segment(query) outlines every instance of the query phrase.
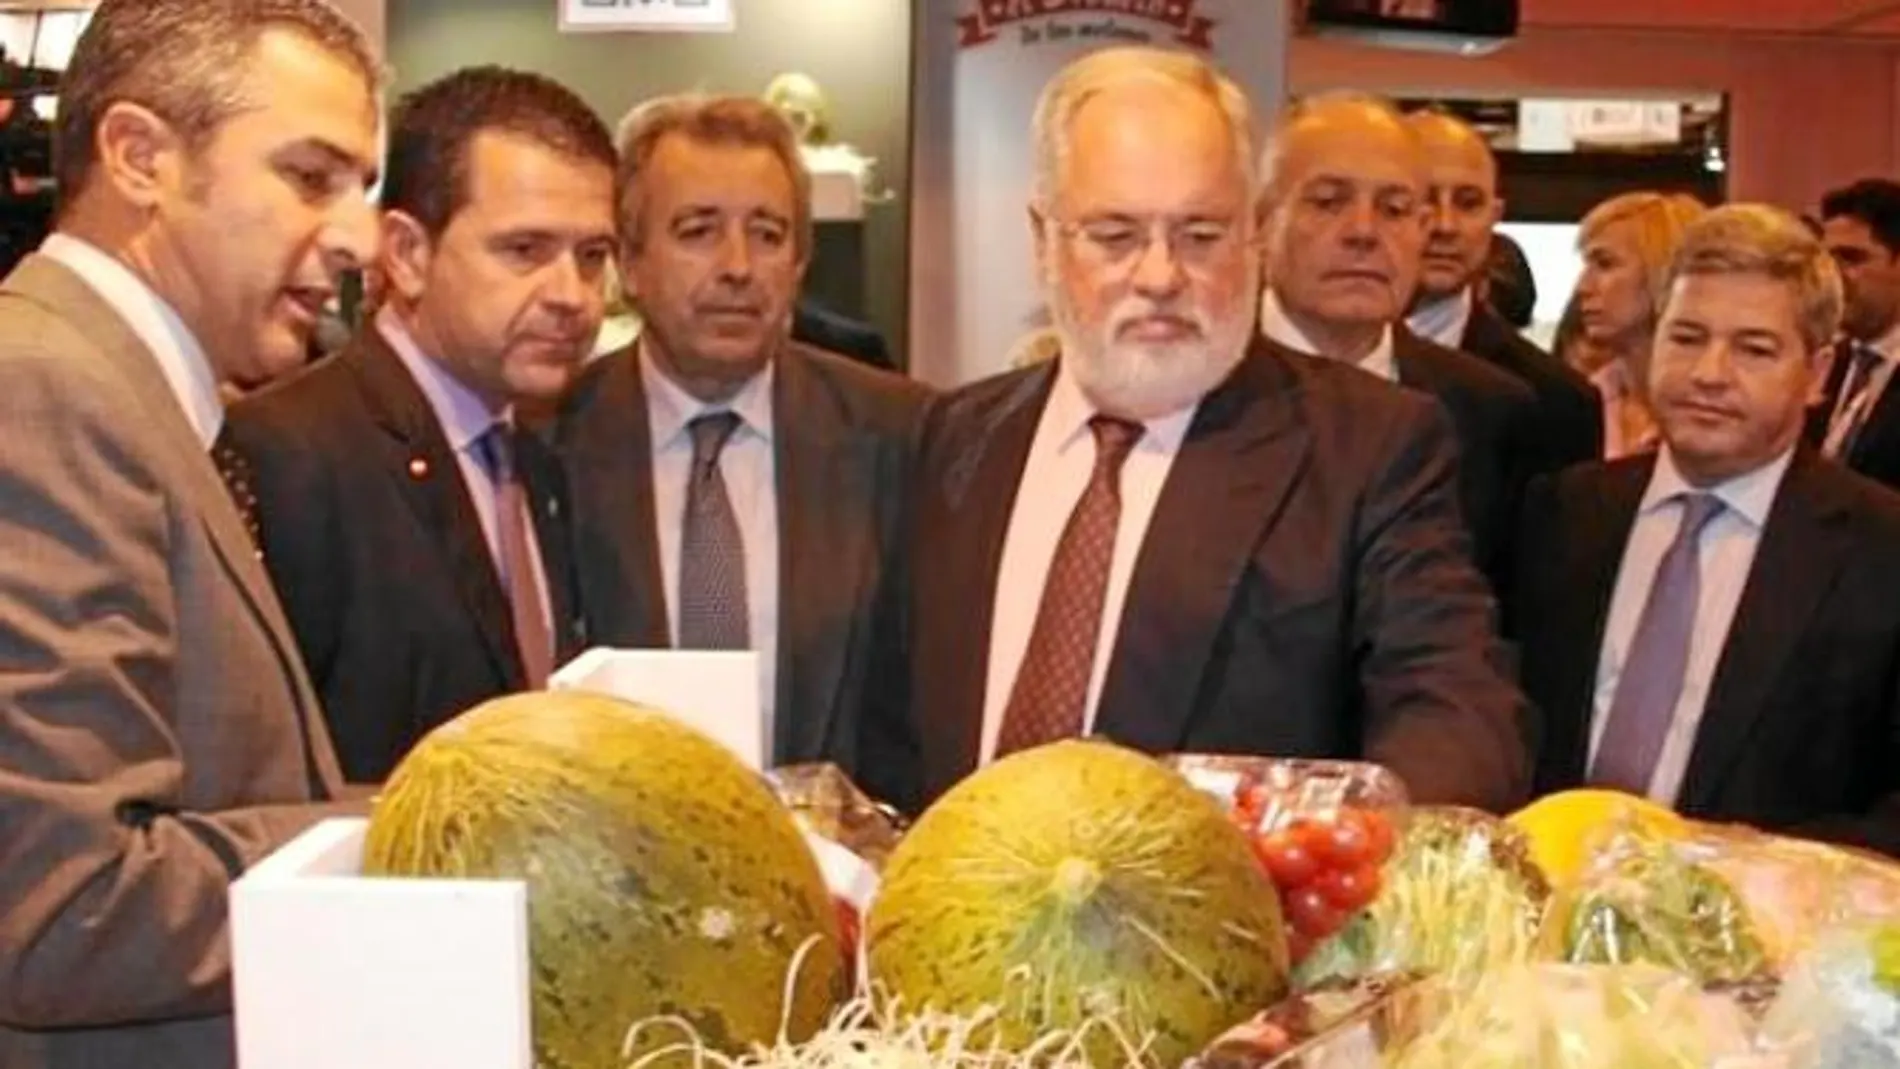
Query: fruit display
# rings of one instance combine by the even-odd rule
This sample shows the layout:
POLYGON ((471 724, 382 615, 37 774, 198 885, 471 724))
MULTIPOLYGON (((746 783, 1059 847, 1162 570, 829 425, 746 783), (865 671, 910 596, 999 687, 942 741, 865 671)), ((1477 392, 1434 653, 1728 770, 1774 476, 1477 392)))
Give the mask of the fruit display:
POLYGON ((847 991, 837 914, 814 857, 790 815, 756 774, 713 740, 656 711, 600 696, 567 691, 510 696, 481 705, 430 733, 399 765, 375 805, 363 850, 365 875, 522 879, 527 883, 535 1060, 543 1069, 584 1069, 626 1065, 620 1050, 630 1025, 661 1014, 690 1021, 708 1048, 736 1053, 780 1035, 807 1036, 819 1029, 847 991))
POLYGON ((1021 1054, 1057 1035, 1085 1032, 1088 1064, 1177 1066, 1229 1027, 1286 993, 1287 954, 1277 898, 1247 839, 1217 804, 1151 758, 1101 741, 1074 740, 1024 751, 991 764, 954 787, 922 815, 893 853, 865 923, 866 954, 872 987, 896 1000, 898 1023, 922 1013, 991 1018, 970 1042, 1021 1054))

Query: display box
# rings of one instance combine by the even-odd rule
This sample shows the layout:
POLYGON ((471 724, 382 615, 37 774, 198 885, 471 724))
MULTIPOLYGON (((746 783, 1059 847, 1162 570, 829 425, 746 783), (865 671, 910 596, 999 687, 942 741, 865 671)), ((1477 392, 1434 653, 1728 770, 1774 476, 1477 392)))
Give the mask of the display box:
POLYGON ((234 995, 239 1069, 532 1069, 526 886, 522 881, 374 879, 359 876, 367 819, 326 819, 264 860, 234 883, 230 892, 234 995))

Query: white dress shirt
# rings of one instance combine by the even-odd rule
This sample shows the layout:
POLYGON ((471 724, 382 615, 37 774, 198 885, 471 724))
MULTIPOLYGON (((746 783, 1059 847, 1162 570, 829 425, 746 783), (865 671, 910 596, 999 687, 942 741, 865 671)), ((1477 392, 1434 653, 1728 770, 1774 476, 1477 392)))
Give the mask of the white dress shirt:
MULTIPOLYGON (((1030 448, 1010 517, 995 586, 985 697, 981 756, 986 763, 994 754, 1011 691, 1026 653, 1061 534, 1087 486, 1096 462, 1095 439, 1087 424, 1098 413, 1069 374, 1067 362, 1060 363, 1030 448)), ((1168 474, 1199 404, 1144 423, 1145 434, 1134 446, 1119 476, 1122 502, 1084 713, 1083 735, 1092 729, 1135 563, 1168 474)))
POLYGON ((208 451, 222 428, 224 412, 216 375, 202 346, 168 303, 128 267, 90 243, 67 234, 54 233, 45 240, 37 251, 71 269, 126 321, 136 337, 155 356, 160 369, 189 422, 208 451))
POLYGON ((1414 334, 1447 348, 1462 349, 1464 336, 1473 310, 1473 294, 1469 286, 1449 297, 1420 305, 1407 320, 1407 326, 1414 334))
POLYGON ((667 606, 669 634, 678 643, 683 524, 693 452, 689 422, 703 414, 730 411, 742 420, 720 452, 719 466, 739 530, 744 552, 749 637, 758 657, 760 700, 768 751, 775 739, 780 533, 776 488, 775 430, 772 397, 773 367, 769 363, 727 403, 708 404, 692 396, 660 371, 642 344, 638 362, 648 406, 658 547, 667 606))
MULTIPOLYGON (((1269 339, 1287 348, 1317 356, 1327 356, 1318 345, 1314 344, 1290 318, 1273 290, 1269 288, 1263 293, 1261 311, 1261 332, 1269 339)), ((1398 383, 1399 379, 1394 349, 1393 332, 1388 324, 1374 349, 1356 363, 1361 369, 1389 382, 1398 383)))
MULTIPOLYGON (((1793 454, 1791 450, 1765 466, 1707 489, 1722 501, 1725 507, 1702 531, 1698 541, 1700 569, 1699 594, 1684 683, 1647 792, 1651 799, 1673 808, 1689 763, 1709 692, 1757 551, 1763 528, 1793 454)), ((1597 665, 1588 760, 1593 765, 1624 663, 1661 561, 1679 528, 1683 507, 1674 495, 1696 491, 1679 472, 1666 445, 1659 449, 1653 473, 1630 533, 1618 572, 1597 665)))
MULTIPOLYGON (((467 495, 476 513, 498 577, 504 573, 498 518, 498 487, 478 453, 479 441, 497 421, 509 417, 508 410, 497 411, 424 353, 392 308, 385 306, 374 319, 374 326, 423 393, 452 450, 467 495)), ((524 518, 527 548, 533 567, 535 586, 541 613, 554 634, 545 566, 538 543, 538 535, 531 516, 524 518)))

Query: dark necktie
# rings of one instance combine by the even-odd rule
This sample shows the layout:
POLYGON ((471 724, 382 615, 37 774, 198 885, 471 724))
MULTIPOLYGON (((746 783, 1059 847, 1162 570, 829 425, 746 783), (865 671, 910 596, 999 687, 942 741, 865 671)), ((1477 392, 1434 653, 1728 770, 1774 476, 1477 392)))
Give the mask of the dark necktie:
POLYGON ((1048 574, 1028 646, 1011 691, 995 752, 997 757, 1082 733, 1087 697, 1096 657, 1109 573, 1121 511, 1120 474, 1127 457, 1145 430, 1139 423, 1099 416, 1088 423, 1095 439, 1096 457, 1090 481, 1064 527, 1048 574))
POLYGON ((526 683, 531 690, 544 688, 552 666, 552 643, 536 576, 530 538, 530 519, 528 495, 516 465, 512 426, 505 421, 494 424, 477 442, 477 452, 493 481, 498 549, 498 573, 508 597, 515 636, 526 683))
POLYGON ((719 464, 723 449, 742 422, 733 412, 716 412, 697 417, 688 424, 693 450, 682 523, 679 571, 679 649, 742 650, 750 648, 744 542, 719 464))
POLYGON ((1864 426, 1873 400, 1870 388, 1882 362, 1879 352, 1862 342, 1848 342, 1847 349, 1851 361, 1844 377, 1840 402, 1825 445, 1827 455, 1838 458, 1850 456, 1860 432, 1864 426))
POLYGON ((256 552, 261 556, 261 528, 258 501, 252 482, 249 460, 229 442, 222 431, 213 444, 211 456, 215 466, 231 497, 256 552))
POLYGON ((1661 560, 1627 651, 1589 778, 1592 783, 1646 795, 1685 683, 1701 585, 1699 545, 1700 534, 1725 506, 1711 493, 1679 494, 1682 514, 1677 534, 1661 560))

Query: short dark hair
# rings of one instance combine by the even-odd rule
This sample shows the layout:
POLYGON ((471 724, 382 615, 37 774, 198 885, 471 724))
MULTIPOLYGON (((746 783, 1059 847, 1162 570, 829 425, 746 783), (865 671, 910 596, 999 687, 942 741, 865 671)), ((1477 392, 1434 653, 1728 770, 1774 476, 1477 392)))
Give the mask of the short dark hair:
POLYGON ((471 145, 479 133, 492 132, 519 136, 578 160, 598 162, 611 173, 617 164, 612 136, 599 116, 570 89, 545 76, 491 65, 462 68, 405 95, 396 105, 390 123, 386 167, 381 192, 381 208, 405 213, 418 221, 431 237, 438 237, 469 198, 468 164, 471 145))
POLYGON ((144 106, 174 127, 193 151, 201 149, 224 123, 248 105, 244 95, 251 59, 260 38, 271 29, 298 32, 350 64, 374 92, 381 88, 381 68, 361 27, 323 0, 102 0, 79 37, 59 87, 59 104, 53 130, 53 172, 62 207, 83 189, 96 162, 96 141, 100 122, 110 106, 124 101, 144 106))
POLYGON ((1874 238, 1890 253, 1900 253, 1900 183, 1880 178, 1865 178, 1845 187, 1827 193, 1821 201, 1821 216, 1823 220, 1844 217, 1855 219, 1866 225, 1874 238))
POLYGON ((794 190, 793 246, 801 258, 810 255, 813 243, 811 180, 796 133, 784 115, 763 100, 743 96, 682 93, 653 98, 637 105, 619 121, 616 137, 620 155, 616 177, 616 202, 623 246, 638 250, 644 241, 642 213, 645 182, 658 148, 667 137, 677 135, 697 144, 767 149, 780 161, 794 190))

